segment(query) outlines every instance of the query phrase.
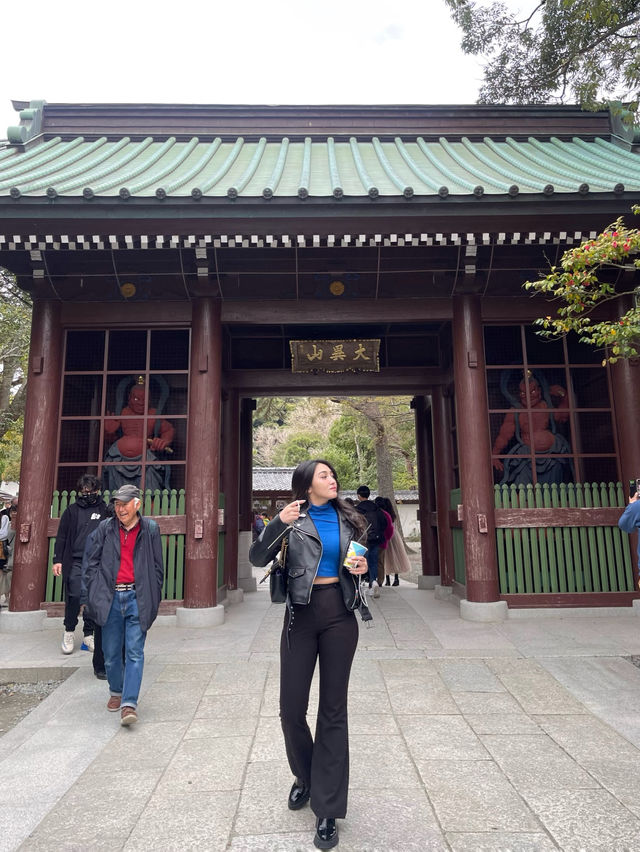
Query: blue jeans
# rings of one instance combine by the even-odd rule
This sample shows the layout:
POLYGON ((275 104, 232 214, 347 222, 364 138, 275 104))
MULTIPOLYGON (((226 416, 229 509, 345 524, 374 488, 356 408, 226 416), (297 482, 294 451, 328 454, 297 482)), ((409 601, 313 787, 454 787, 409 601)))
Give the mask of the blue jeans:
POLYGON ((111 696, 121 696, 121 705, 136 708, 143 675, 144 657, 144 649, 146 634, 140 627, 137 599, 135 590, 115 591, 108 618, 102 629, 102 644, 109 687, 111 696), (125 650, 125 661, 123 664, 123 646, 125 650))
POLYGON ((368 582, 370 586, 377 581, 378 571, 378 565, 380 545, 378 544, 369 545, 366 557, 368 568, 368 582))

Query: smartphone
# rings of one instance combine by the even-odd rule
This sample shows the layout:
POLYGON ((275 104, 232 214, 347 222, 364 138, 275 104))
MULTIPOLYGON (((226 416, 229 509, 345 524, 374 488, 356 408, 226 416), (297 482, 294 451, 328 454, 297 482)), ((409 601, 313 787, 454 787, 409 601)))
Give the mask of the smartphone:
POLYGON ((629 496, 632 497, 639 493, 640 493, 640 478, 629 480, 629 496))

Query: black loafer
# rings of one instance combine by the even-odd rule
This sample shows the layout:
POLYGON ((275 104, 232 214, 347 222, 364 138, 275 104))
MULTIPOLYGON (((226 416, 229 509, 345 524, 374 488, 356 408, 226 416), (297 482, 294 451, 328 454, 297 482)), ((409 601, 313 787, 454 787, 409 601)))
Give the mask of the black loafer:
POLYGON ((95 677, 101 680, 106 680, 107 678, 106 671, 94 671, 95 677))
POLYGON ((288 801, 288 808, 292 810, 296 810, 300 809, 306 805, 310 798, 310 789, 302 782, 296 779, 289 794, 288 801))
POLYGON ((333 818, 324 818, 318 817, 314 842, 315 847, 319 849, 330 849, 338 845, 339 840, 336 820, 333 818))

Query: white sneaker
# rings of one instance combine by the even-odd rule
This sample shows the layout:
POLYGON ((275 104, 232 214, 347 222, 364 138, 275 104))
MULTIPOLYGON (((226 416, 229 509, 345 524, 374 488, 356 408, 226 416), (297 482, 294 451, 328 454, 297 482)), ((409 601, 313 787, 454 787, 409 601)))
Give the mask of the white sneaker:
POLYGON ((81 646, 81 650, 89 651, 93 653, 95 649, 94 638, 94 634, 85 635, 81 646))
POLYGON ((63 654, 69 654, 73 653, 74 649, 74 632, 65 631, 63 635, 63 641, 62 639, 61 647, 63 654))
POLYGON ((375 599, 380 597, 380 588, 377 582, 375 582, 373 588, 373 598, 375 599))

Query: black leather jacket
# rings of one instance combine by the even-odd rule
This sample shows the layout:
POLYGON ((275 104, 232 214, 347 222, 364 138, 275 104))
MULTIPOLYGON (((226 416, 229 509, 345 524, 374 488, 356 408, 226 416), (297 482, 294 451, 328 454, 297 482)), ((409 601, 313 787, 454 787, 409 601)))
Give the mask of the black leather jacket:
MULTIPOLYGON (((284 536, 288 537, 286 564, 288 572, 288 593, 290 603, 294 605, 307 605, 310 601, 313 584, 322 555, 322 543, 314 523, 309 515, 300 518, 287 527, 277 515, 268 524, 251 547, 249 553, 250 562, 255 566, 262 567, 269 565, 278 553, 284 536)), ((359 609, 363 621, 369 621, 372 617, 366 605, 362 602, 359 590, 359 577, 350 573, 342 564, 346 556, 350 541, 360 533, 338 512, 340 536, 340 557, 339 580, 346 608, 351 611, 359 609)))

